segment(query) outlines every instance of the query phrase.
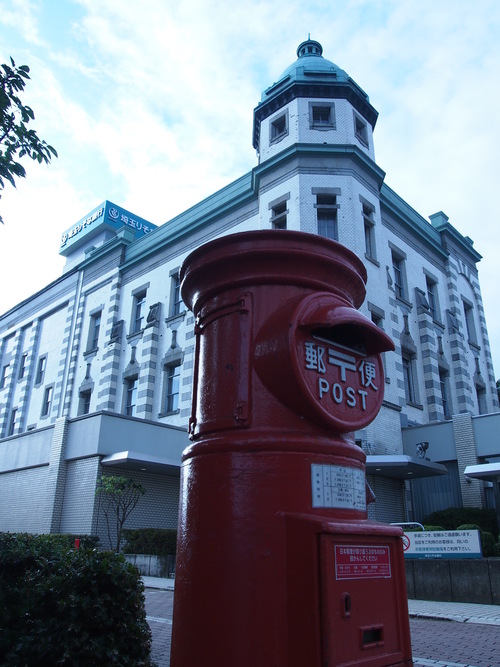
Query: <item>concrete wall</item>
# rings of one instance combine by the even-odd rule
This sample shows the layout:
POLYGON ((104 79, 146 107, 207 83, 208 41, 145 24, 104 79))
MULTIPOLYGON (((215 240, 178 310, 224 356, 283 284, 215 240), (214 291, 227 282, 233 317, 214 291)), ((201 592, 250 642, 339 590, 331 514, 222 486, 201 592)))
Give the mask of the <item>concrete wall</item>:
POLYGON ((487 558, 489 559, 425 560, 405 560, 406 577, 408 598, 415 599, 462 602, 500 605, 500 558, 487 558))
POLYGON ((135 554, 123 554, 127 562, 134 564, 139 570, 141 575, 165 578, 173 578, 175 575, 175 555, 162 556, 135 554))

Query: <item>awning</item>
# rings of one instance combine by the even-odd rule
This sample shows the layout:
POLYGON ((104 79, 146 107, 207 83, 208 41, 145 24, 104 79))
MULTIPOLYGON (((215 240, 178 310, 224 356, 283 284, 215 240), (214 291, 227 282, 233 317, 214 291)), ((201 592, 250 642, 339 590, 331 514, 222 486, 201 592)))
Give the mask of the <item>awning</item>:
POLYGON ((423 459, 417 458, 407 455, 367 455, 366 462, 366 473, 373 475, 387 477, 395 479, 414 479, 418 478, 442 475, 448 473, 447 468, 442 464, 423 459))
POLYGON ((464 476, 471 478, 487 480, 493 481, 500 477, 500 462, 495 462, 493 463, 479 464, 467 466, 464 471, 464 476))
POLYGON ((108 467, 114 467, 123 469, 175 476, 179 476, 181 461, 159 457, 137 452, 128 451, 119 452, 106 456, 101 459, 101 465, 108 467))

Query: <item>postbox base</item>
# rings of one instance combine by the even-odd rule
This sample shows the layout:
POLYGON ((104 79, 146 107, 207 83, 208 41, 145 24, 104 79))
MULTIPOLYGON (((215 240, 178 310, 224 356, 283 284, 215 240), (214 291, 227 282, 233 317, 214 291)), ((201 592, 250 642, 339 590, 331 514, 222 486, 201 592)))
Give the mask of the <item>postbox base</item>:
POLYGON ((171 666, 212 665, 219 667, 327 667, 412 665, 405 576, 400 528, 366 521, 366 511, 322 507, 313 509, 311 466, 359 466, 359 462, 332 454, 294 451, 264 451, 246 442, 239 452, 233 440, 231 451, 216 448, 197 456, 195 448, 182 464, 181 495, 171 666))

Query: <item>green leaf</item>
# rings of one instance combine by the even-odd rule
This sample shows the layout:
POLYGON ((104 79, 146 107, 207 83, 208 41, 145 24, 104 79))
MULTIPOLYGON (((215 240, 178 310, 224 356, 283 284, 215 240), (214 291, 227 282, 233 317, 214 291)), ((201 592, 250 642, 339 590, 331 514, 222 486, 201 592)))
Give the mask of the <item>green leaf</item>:
POLYGON ((14 59, 10 56, 10 66, 5 63, 0 66, 0 189, 3 189, 6 181, 15 187, 15 178, 26 176, 26 170, 14 158, 28 157, 36 162, 48 164, 53 157, 58 157, 57 151, 43 140, 39 138, 35 130, 27 127, 29 123, 35 119, 34 110, 29 106, 23 104, 18 94, 25 90, 26 81, 30 79, 29 73, 30 69, 27 65, 16 66, 14 59))

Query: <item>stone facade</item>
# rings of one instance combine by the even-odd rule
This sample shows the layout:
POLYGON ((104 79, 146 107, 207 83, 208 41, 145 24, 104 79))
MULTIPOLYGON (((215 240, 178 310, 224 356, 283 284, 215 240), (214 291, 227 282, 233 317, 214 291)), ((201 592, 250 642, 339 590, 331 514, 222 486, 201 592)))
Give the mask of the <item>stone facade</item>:
MULTIPOLYGON (((402 428, 498 411, 498 402, 477 268, 480 257, 470 239, 462 237, 441 211, 426 220, 385 184, 385 174, 375 162, 374 131, 377 115, 366 94, 345 73, 323 58, 314 41, 315 55, 302 55, 264 95, 254 114, 254 142, 259 162, 250 173, 139 239, 127 226, 113 234, 100 228, 99 219, 80 232, 72 254, 70 239, 64 248, 68 263, 62 277, 0 317, 0 491, 15 500, 0 508, 0 530, 102 532, 102 519, 94 494, 101 475, 119 471, 143 482, 148 491, 127 525, 175 527, 177 519, 178 471, 181 447, 186 446, 193 376, 193 318, 180 301, 178 269, 191 250, 218 236, 255 229, 283 228, 328 236, 346 245, 364 261, 368 274, 367 297, 360 310, 393 337, 397 351, 384 354, 385 376, 378 379, 385 389, 385 401, 379 417, 356 437, 371 461, 370 480, 378 498, 369 515, 380 520, 404 521, 411 514, 407 471, 395 468, 396 457, 404 455, 402 428), (54 431, 48 446, 40 432, 48 426, 54 431), (383 457, 392 458, 385 470, 376 466, 383 457), (45 507, 38 520, 33 508, 45 507)), ((455 458, 460 469, 478 459, 473 444, 462 439, 457 429, 455 458)), ((478 483, 473 490, 463 482, 463 503, 483 502, 478 483)), ((447 461, 433 451, 433 462, 447 461)))

